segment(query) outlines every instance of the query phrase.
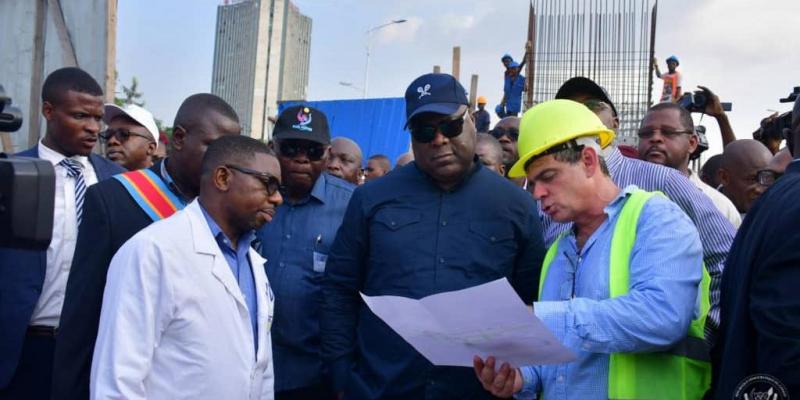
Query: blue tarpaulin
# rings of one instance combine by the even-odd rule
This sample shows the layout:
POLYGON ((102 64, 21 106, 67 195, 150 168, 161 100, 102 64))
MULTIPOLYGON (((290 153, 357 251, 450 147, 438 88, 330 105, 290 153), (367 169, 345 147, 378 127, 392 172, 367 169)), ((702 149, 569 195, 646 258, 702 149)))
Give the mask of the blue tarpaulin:
POLYGON ((325 113, 328 120, 332 138, 342 136, 354 140, 361 148, 364 155, 364 164, 368 157, 377 154, 386 155, 393 163, 399 155, 409 151, 410 135, 404 128, 405 120, 405 104, 403 98, 380 98, 374 99, 335 100, 323 101, 288 101, 279 103, 279 112, 288 107, 300 104, 311 106, 325 113))

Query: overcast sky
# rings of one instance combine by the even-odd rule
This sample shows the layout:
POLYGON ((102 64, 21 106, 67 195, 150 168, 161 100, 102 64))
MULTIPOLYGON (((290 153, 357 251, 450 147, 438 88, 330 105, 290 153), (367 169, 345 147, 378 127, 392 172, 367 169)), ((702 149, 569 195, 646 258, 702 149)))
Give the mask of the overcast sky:
MULTIPOLYGON (((313 19, 309 100, 360 98, 361 92, 338 84, 344 80, 362 88, 364 80, 366 29, 394 19, 408 19, 407 23, 390 26, 374 35, 370 62, 369 97, 401 97, 408 84, 417 76, 431 71, 434 64, 441 65, 444 73, 451 70, 452 46, 461 46, 461 77, 467 88, 469 74, 479 74, 479 94, 487 96, 491 107, 502 97, 502 70, 498 60, 505 51, 521 57, 527 30, 527 0, 402 0, 294 0, 302 12, 313 19)), ((793 86, 800 86, 800 54, 794 17, 800 14, 800 1, 794 0, 671 0, 659 2, 656 55, 661 61, 673 53, 680 58, 685 90, 701 85, 710 87, 725 101, 733 102, 733 111, 728 114, 738 138, 748 138, 769 110, 788 111, 791 105, 776 101, 788 94, 793 86)), ((193 93, 210 91, 216 11, 222 0, 119 1, 117 63, 120 83, 129 83, 132 76, 137 76, 148 109, 170 126, 181 100, 193 93)), ((712 119, 704 118, 712 148, 707 155, 721 151, 718 129, 712 119)))

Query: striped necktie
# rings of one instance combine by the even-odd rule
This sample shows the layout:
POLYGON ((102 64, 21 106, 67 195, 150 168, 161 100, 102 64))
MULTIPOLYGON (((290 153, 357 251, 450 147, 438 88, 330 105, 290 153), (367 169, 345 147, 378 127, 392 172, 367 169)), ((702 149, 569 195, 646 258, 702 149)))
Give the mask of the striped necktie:
POLYGON ((83 174, 83 165, 76 160, 69 158, 65 158, 58 164, 67 170, 68 176, 75 179, 75 202, 77 227, 79 227, 81 223, 84 198, 86 187, 83 174))

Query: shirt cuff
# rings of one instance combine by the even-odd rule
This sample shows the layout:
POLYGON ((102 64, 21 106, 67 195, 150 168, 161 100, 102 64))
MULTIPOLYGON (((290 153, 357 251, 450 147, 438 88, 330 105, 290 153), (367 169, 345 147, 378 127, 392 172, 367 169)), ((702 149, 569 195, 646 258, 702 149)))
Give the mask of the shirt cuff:
POLYGON ((531 366, 524 366, 520 368, 523 381, 522 389, 513 396, 515 399, 524 400, 536 399, 540 390, 540 382, 539 377, 535 370, 535 367, 531 366))

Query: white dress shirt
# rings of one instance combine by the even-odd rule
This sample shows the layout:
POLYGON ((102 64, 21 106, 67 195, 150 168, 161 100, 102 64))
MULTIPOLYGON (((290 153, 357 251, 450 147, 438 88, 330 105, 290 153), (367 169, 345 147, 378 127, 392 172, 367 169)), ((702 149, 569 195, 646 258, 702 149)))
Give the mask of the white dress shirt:
MULTIPOLYGON (((30 325, 58 326, 68 277, 71 266, 77 239, 77 229, 75 201, 75 178, 69 177, 65 167, 58 165, 66 157, 54 150, 47 147, 40 141, 38 145, 39 158, 51 162, 55 168, 55 196, 52 240, 47 250, 45 278, 41 294, 35 307, 30 321, 30 325)), ((83 156, 74 156, 70 157, 82 164, 84 180, 87 187, 97 183, 98 179, 94 169, 88 158, 83 156)))
POLYGON ((742 217, 732 202, 723 194, 701 180, 697 174, 690 170, 689 171, 689 180, 713 201, 712 202, 715 206, 731 223, 737 230, 742 222, 742 217))

